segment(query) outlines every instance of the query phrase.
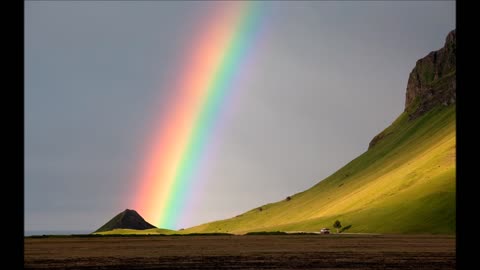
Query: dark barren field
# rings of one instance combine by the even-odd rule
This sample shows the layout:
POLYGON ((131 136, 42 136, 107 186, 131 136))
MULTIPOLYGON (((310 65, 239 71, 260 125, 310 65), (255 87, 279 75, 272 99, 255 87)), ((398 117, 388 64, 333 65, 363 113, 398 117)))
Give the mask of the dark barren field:
POLYGON ((24 263, 25 269, 230 269, 456 269, 455 236, 381 235, 348 235, 257 235, 235 236, 156 236, 134 237, 105 237, 25 238, 24 243, 25 256, 24 263))

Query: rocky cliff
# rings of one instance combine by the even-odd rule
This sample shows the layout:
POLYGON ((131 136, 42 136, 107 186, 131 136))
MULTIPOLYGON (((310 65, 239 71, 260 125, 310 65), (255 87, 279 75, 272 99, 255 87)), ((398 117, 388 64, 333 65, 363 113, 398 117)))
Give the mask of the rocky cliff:
POLYGON ((406 92, 405 110, 408 114, 410 119, 414 119, 422 115, 438 104, 447 106, 456 102, 456 33, 454 29, 447 36, 444 47, 436 51, 431 52, 425 57, 417 61, 416 65, 410 74, 408 81, 406 92))
MULTIPOLYGON (((444 46, 439 50, 430 52, 427 56, 418 60, 409 77, 406 90, 406 96, 404 113, 408 114, 408 120, 413 120, 421 116, 437 105, 447 106, 456 103, 456 31, 452 30, 447 36, 444 46)), ((373 138, 369 145, 369 149, 375 145, 387 135, 383 132, 373 138)))

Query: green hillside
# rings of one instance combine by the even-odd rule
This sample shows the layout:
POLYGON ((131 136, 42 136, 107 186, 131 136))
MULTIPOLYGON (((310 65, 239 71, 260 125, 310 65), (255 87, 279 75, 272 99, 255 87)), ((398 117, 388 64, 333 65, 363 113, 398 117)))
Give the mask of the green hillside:
POLYGON ((242 233, 250 231, 317 231, 323 227, 331 227, 335 220, 339 219, 345 227, 351 224, 350 232, 409 233, 455 233, 455 162, 456 158, 455 144, 455 104, 446 107, 439 106, 413 121, 409 121, 407 113, 403 113, 392 125, 383 131, 384 137, 372 148, 327 178, 306 191, 293 195, 291 199, 261 206, 261 212, 258 207, 234 218, 205 224, 187 229, 184 233, 199 232, 225 232, 242 233))
POLYGON ((264 205, 232 218, 199 225, 185 230, 184 233, 201 232, 215 232, 242 233, 254 231, 318 231, 324 227, 332 228, 333 222, 338 219, 344 226, 350 226, 346 232, 405 233, 428 233, 455 234, 456 206, 455 202, 456 186, 456 75, 455 57, 456 43, 454 30, 447 37, 445 45, 442 49, 432 52, 418 61, 409 78, 405 111, 387 128, 373 139, 367 151, 327 178, 305 191, 278 202, 264 205))
POLYGON ((102 234, 153 234, 232 233, 241 234, 249 232, 299 231, 316 232, 325 227, 331 228, 335 220, 340 220, 346 232, 359 233, 417 233, 454 234, 456 230, 456 57, 456 34, 454 29, 448 34, 444 47, 418 60, 408 79, 404 112, 388 127, 372 139, 367 151, 330 176, 303 192, 296 194, 277 202, 263 205, 229 219, 216 221, 200 225, 177 232, 159 229, 146 222, 132 209, 118 215, 95 232, 102 234))

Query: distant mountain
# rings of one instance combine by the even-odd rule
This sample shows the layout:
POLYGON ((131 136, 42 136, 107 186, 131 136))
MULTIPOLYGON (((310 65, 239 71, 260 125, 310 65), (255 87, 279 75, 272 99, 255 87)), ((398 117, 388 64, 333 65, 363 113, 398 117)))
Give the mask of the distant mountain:
POLYGON ((288 197, 281 201, 260 206, 249 211, 232 218, 212 222, 186 229, 184 233, 205 232, 220 232, 241 233, 255 231, 318 231, 324 227, 331 227, 335 220, 340 220, 347 232, 408 233, 431 233, 454 234, 456 229, 456 57, 456 33, 454 29, 448 35, 443 48, 432 52, 417 62, 408 79, 404 112, 388 127, 372 139, 367 151, 327 178, 305 191, 288 197))
POLYGON ((127 209, 114 217, 109 221, 94 232, 95 233, 102 232, 111 231, 115 229, 130 229, 137 230, 156 229, 156 227, 151 224, 147 222, 134 210, 127 209))

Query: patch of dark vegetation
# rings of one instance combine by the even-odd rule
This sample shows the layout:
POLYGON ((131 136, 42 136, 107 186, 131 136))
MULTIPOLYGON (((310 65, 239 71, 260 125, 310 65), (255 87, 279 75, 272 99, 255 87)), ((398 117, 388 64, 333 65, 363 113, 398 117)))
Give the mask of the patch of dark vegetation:
POLYGON ((249 232, 244 235, 287 235, 288 233, 281 231, 259 231, 257 232, 249 232))
POLYGON ((342 183, 337 186, 340 187, 344 185, 344 183, 342 183))
POLYGON ((23 238, 47 238, 51 236, 48 235, 34 235, 30 236, 26 236, 23 238))
POLYGON ((90 236, 83 236, 86 237, 143 237, 160 236, 170 236, 167 234, 103 234, 105 235, 99 234, 93 234, 90 236))
POLYGON ((289 195, 286 199, 286 201, 290 201, 291 199, 291 197, 289 195))
POLYGON ((84 238, 111 237, 151 237, 178 236, 216 236, 229 235, 233 235, 235 234, 226 233, 222 233, 216 232, 218 233, 200 233, 178 234, 83 234, 61 235, 40 235, 26 236, 23 238, 84 238))
POLYGON ((69 236, 66 237, 101 237, 105 235, 95 234, 73 234, 69 236))
POLYGON ((26 236, 23 238, 62 238, 79 237, 101 237, 104 235, 90 234, 72 234, 70 235, 38 235, 26 236))
POLYGON ((263 208, 261 207, 258 208, 259 211, 263 211, 263 208))
POLYGON ((382 140, 389 135, 393 134, 392 133, 392 132, 389 133, 385 133, 385 131, 383 131, 377 135, 373 138, 369 144, 368 149, 370 149, 376 145, 377 145, 378 142, 382 140))
POLYGON ((318 235, 318 233, 308 232, 296 232, 292 233, 286 233, 289 235, 318 235))
POLYGON ((340 231, 340 233, 345 231, 351 228, 352 226, 353 225, 350 225, 346 226, 340 229, 339 233, 340 231))
POLYGON ((231 235, 235 235, 230 233, 224 233, 216 232, 214 233, 198 233, 180 234, 171 234, 166 236, 214 236, 231 235))

